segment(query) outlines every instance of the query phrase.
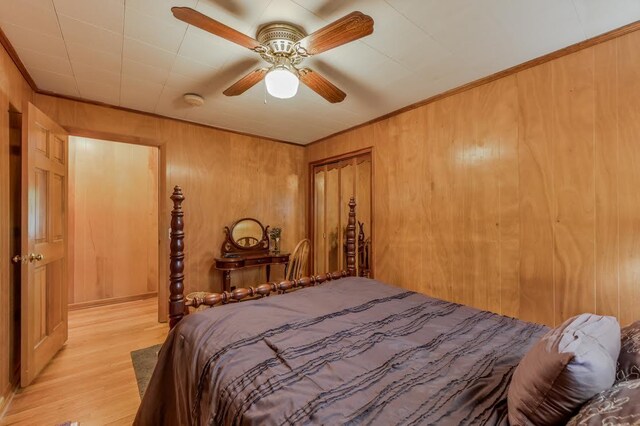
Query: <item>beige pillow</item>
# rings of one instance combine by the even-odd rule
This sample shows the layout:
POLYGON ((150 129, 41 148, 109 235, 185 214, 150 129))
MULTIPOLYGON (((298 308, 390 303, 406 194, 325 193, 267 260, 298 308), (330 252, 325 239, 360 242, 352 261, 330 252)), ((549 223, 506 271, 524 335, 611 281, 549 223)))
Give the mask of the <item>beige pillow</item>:
POLYGON ((631 380, 617 383, 612 387, 596 395, 585 404, 581 408, 577 415, 570 420, 567 426, 604 426, 623 425, 627 426, 640 424, 640 380, 631 380))
POLYGON ((620 326, 615 318, 583 313, 566 321, 560 326, 548 332, 530 350, 521 361, 514 372, 508 392, 508 415, 511 425, 544 425, 564 423, 579 409, 582 404, 598 393, 611 387, 615 381, 616 363, 620 350, 620 326))
POLYGON ((625 381, 629 380, 640 379, 640 321, 636 321, 636 322, 622 329, 621 336, 621 349, 618 361, 618 366, 616 376, 616 381, 625 381))

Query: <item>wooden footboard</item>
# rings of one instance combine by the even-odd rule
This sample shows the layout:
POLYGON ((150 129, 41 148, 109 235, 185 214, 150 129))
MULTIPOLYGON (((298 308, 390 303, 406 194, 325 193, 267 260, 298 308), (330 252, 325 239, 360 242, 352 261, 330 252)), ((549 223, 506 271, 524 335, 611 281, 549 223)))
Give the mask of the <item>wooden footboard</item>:
POLYGON ((255 287, 240 287, 230 292, 214 293, 208 293, 201 297, 197 297, 192 300, 185 300, 184 294, 184 213, 182 209, 182 204, 185 198, 180 186, 175 186, 174 191, 170 198, 173 202, 173 208, 171 214, 170 253, 170 273, 169 322, 172 329, 188 312, 188 306, 196 308, 202 305, 212 307, 219 304, 224 304, 268 296, 272 293, 281 294, 289 290, 312 286, 349 276, 356 276, 356 205, 354 197, 350 198, 348 221, 346 232, 346 270, 279 282, 264 283, 255 287))

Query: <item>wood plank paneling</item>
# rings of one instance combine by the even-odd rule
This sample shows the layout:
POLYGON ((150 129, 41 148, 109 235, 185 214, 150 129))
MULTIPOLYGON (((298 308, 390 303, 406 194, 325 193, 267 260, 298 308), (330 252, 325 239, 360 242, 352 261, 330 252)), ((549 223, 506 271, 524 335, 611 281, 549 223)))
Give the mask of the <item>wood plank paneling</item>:
POLYGON ((464 187, 464 210, 465 214, 464 229, 464 256, 466 260, 464 287, 466 303, 481 309, 500 310, 500 285, 491 285, 499 282, 500 277, 499 268, 500 264, 499 241, 499 189, 498 184, 500 156, 500 138, 495 133, 494 111, 501 101, 495 97, 500 90, 499 84, 493 83, 481 87, 476 91, 466 93, 473 97, 468 104, 473 107, 466 109, 469 115, 465 126, 467 134, 464 152, 461 161, 466 170, 466 181, 464 187))
POLYGON ((595 111, 595 195, 595 258, 596 290, 596 313, 604 315, 619 316, 619 291, 617 279, 612 284, 612 277, 619 277, 618 190, 618 160, 619 156, 618 141, 618 97, 617 88, 618 84, 616 43, 605 43, 594 47, 594 81, 596 94, 595 111))
POLYGON ((308 162, 373 145, 376 210, 374 263, 378 279, 431 295, 536 322, 553 325, 584 311, 616 315, 623 324, 640 318, 640 200, 637 189, 640 185, 640 124, 640 32, 636 31, 450 96, 403 113, 315 143, 306 149, 308 162), (416 248, 417 239, 424 243, 416 248))
POLYGON ((552 91, 552 70, 550 64, 545 64, 518 74, 519 108, 519 177, 521 189, 520 213, 521 229, 520 286, 520 317, 527 320, 545 323, 554 323, 554 310, 555 302, 553 260, 553 231, 552 220, 554 196, 553 190, 552 149, 552 111, 551 107, 552 91))
MULTIPOLYGON (((406 263, 411 257, 411 253, 421 253, 424 245, 423 240, 424 201, 427 195, 424 191, 424 181, 421 177, 426 173, 424 158, 419 148, 422 144, 422 132, 416 130, 424 127, 423 120, 424 111, 416 110, 406 114, 396 116, 387 122, 380 122, 375 129, 377 137, 390 142, 375 155, 379 161, 375 163, 376 170, 380 170, 382 179, 377 179, 374 174, 374 188, 378 206, 373 217, 377 231, 373 245, 378 250, 384 250, 387 254, 384 262, 393 269, 397 280, 393 283, 416 291, 414 273, 422 273, 421 264, 414 265, 413 271, 406 263), (406 205, 412 203, 413 208, 402 211, 391 209, 383 210, 384 206, 406 205), (377 225, 379 220, 388 225, 384 229, 377 225), (384 196, 377 190, 381 184, 385 190, 384 196), (406 142, 397 146, 392 142, 399 140, 406 142), (408 179, 411 173, 415 174, 416 179, 408 179), (382 217, 378 215, 378 211, 385 211, 382 217), (398 173, 391 173, 395 169, 398 173)), ((377 268, 374 276, 378 277, 377 268)))
POLYGON ((490 284, 490 291, 494 293, 489 300, 499 298, 500 312, 510 316, 517 316, 519 312, 520 292, 519 272, 520 262, 520 227, 519 214, 520 180, 513 177, 518 175, 518 125, 519 121, 517 79, 515 75, 496 81, 497 88, 492 93, 492 112, 488 119, 491 123, 491 137, 499 140, 499 160, 496 166, 498 170, 497 182, 499 195, 498 196, 498 237, 500 288, 496 291, 490 284))
POLYGON ((119 299, 158 291, 158 148, 76 137, 71 140, 71 152, 73 179, 72 183, 74 219, 74 287, 69 289, 69 303, 73 304, 110 299, 119 299))
POLYGON ((439 143, 441 130, 444 126, 441 116, 439 105, 431 104, 426 106, 426 121, 430 127, 425 136, 425 152, 426 156, 425 165, 428 171, 429 179, 426 186, 429 190, 429 196, 425 210, 425 216, 428 229, 432 231, 427 235, 426 243, 428 247, 429 262, 424 262, 426 267, 422 270, 426 274, 425 291, 436 297, 451 300, 450 282, 448 278, 448 269, 444 261, 446 257, 442 255, 442 250, 446 247, 442 227, 445 223, 446 213, 441 204, 446 197, 447 186, 436 186, 434 176, 441 174, 446 170, 447 162, 443 160, 443 152, 439 147, 443 144, 439 143))
POLYGON ((555 319, 567 318, 583 312, 595 312, 594 233, 595 229, 594 148, 594 115, 595 95, 593 81, 593 48, 564 57, 552 62, 553 82, 553 158, 552 162, 554 187, 554 253, 555 319))
POLYGON ((465 144, 469 129, 468 114, 458 114, 458 111, 469 111, 464 108, 465 103, 472 100, 469 93, 464 93, 463 96, 449 98, 444 103, 438 123, 442 123, 439 138, 440 148, 444 153, 446 172, 444 176, 434 176, 435 187, 441 189, 446 188, 446 194, 441 200, 441 205, 434 201, 434 209, 442 208, 446 213, 444 227, 440 230, 442 239, 446 244, 440 255, 448 269, 448 276, 447 281, 452 300, 459 303, 471 302, 469 289, 465 284, 465 270, 467 259, 464 255, 464 236, 466 211, 464 195, 467 171, 464 164, 460 161, 464 154, 465 144))
MULTIPOLYGON (((640 132, 640 32, 635 32, 617 39, 618 106, 618 208, 619 221, 618 225, 619 251, 619 317, 622 323, 628 323, 640 319, 640 190, 640 144, 638 140, 640 132)), ((610 286, 615 282, 611 279, 610 286)))

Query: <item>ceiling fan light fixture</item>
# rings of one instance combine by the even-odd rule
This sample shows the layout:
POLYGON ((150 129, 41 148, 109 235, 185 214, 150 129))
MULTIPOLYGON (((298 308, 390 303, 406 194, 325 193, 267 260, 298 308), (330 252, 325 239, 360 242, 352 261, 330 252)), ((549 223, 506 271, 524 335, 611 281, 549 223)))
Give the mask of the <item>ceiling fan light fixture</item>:
POLYGON ((265 75, 265 82, 267 91, 271 96, 282 99, 289 99, 296 95, 299 84, 299 79, 294 73, 285 67, 275 67, 265 75))

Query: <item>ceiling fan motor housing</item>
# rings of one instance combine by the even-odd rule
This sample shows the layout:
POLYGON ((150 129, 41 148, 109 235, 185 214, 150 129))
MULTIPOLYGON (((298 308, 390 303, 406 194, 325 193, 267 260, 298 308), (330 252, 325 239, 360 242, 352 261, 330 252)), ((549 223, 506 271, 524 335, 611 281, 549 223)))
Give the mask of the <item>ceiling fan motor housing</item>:
POLYGON ((257 39, 262 45, 266 46, 269 50, 268 54, 275 56, 295 56, 296 52, 295 46, 298 41, 305 37, 305 33, 299 28, 293 25, 284 23, 274 23, 262 27, 258 32, 257 39))

